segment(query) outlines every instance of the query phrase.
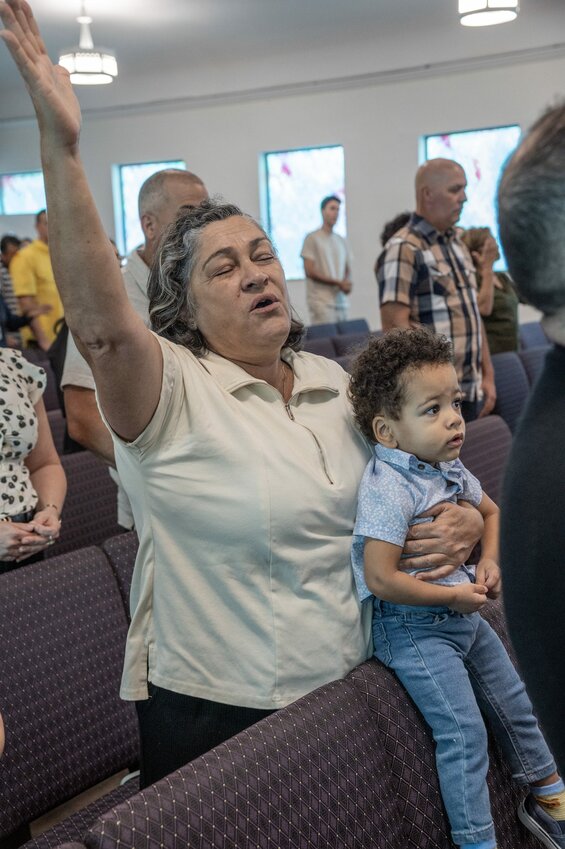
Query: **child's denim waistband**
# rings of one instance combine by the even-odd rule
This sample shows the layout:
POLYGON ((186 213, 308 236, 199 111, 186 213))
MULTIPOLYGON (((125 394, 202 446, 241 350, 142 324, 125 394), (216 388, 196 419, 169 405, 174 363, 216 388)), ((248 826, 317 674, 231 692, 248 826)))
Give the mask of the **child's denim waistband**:
POLYGON ((411 613, 414 614, 422 613, 441 614, 450 614, 459 615, 450 608, 446 606, 430 606, 408 605, 397 604, 374 598, 374 612, 383 615, 399 615, 411 613))

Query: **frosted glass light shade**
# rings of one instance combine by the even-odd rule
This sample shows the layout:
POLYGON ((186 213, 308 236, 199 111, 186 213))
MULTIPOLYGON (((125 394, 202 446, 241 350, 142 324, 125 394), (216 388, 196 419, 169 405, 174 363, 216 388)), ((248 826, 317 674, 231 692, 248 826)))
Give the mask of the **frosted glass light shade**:
POLYGON ((118 73, 117 62, 113 54, 104 50, 83 50, 79 46, 61 55, 58 63, 69 71, 71 82, 77 85, 98 85, 111 83, 118 73))
POLYGON ((517 17, 519 10, 519 5, 518 0, 459 0, 458 4, 458 8, 460 19, 460 23, 465 26, 472 26, 477 27, 494 25, 509 22, 513 20, 517 17))

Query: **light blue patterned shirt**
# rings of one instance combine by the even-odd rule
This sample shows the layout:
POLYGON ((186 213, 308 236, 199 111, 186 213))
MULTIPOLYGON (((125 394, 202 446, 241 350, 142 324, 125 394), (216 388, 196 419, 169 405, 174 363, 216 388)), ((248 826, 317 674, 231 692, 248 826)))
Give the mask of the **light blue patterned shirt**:
MULTIPOLYGON (((390 449, 378 444, 374 448, 375 454, 366 467, 358 492, 358 506, 352 546, 352 564, 358 593, 361 602, 372 595, 366 584, 364 574, 364 552, 365 538, 377 539, 403 547, 410 525, 429 520, 415 518, 440 502, 465 500, 478 507, 483 494, 480 483, 464 466, 459 459, 447 462, 440 462, 437 467, 420 460, 413 455, 397 449, 390 449)), ((469 581, 474 567, 460 566, 458 570, 434 583, 451 584, 469 581)))

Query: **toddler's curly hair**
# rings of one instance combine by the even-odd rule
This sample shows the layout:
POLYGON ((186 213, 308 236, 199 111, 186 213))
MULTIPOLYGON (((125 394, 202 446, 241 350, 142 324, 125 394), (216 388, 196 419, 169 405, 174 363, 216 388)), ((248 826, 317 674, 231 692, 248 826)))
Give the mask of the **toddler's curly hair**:
POLYGON ((394 329, 381 336, 373 337, 355 359, 352 366, 349 393, 357 423, 361 431, 370 441, 375 442, 372 424, 374 417, 379 413, 398 421, 405 401, 406 377, 408 373, 425 365, 440 365, 453 363, 452 345, 446 336, 436 334, 427 327, 409 329, 394 329))

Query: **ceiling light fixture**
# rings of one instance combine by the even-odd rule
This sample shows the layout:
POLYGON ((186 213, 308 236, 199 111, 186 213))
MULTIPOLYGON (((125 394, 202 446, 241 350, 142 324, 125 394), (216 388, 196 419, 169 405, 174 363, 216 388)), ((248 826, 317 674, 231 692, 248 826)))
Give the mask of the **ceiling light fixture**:
POLYGON ((70 48, 62 52, 59 58, 59 64, 70 72, 70 81, 76 85, 101 85, 111 83, 118 73, 117 62, 113 52, 104 48, 94 46, 90 30, 92 18, 85 13, 85 2, 81 4, 81 14, 76 18, 80 25, 79 47, 70 48))
POLYGON ((519 5, 518 0, 459 0, 458 5, 460 23, 465 26, 474 27, 489 26, 509 22, 517 18, 519 10, 519 5))

